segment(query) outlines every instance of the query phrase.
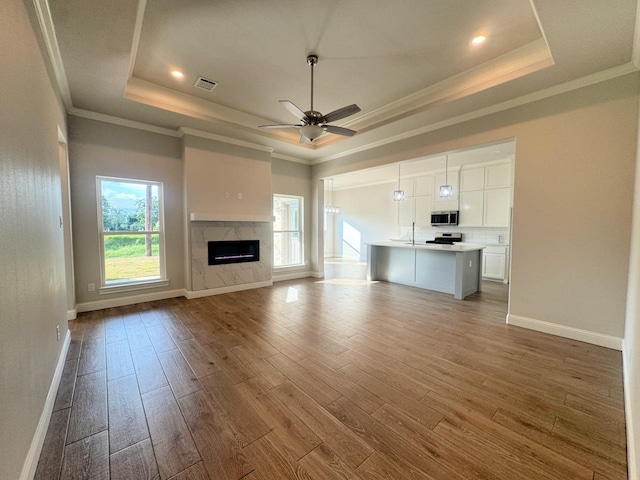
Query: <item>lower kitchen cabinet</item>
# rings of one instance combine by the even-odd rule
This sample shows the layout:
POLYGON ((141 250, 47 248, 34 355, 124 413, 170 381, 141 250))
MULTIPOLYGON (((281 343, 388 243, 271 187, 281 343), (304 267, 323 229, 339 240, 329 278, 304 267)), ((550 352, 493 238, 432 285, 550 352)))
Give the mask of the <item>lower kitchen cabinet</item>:
POLYGON ((503 281, 504 283, 508 282, 508 246, 487 246, 483 251, 482 277, 486 279, 503 281))

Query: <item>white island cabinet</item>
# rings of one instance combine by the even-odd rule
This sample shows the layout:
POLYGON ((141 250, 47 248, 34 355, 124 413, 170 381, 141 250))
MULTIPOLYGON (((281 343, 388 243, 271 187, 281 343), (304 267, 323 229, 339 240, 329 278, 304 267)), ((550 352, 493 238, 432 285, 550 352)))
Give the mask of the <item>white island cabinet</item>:
POLYGON ((409 243, 392 242, 370 243, 367 250, 368 258, 367 280, 382 280, 445 293, 453 294, 455 299, 463 299, 467 296, 480 290, 482 270, 482 245, 466 244, 446 245, 424 244, 413 245, 409 243))

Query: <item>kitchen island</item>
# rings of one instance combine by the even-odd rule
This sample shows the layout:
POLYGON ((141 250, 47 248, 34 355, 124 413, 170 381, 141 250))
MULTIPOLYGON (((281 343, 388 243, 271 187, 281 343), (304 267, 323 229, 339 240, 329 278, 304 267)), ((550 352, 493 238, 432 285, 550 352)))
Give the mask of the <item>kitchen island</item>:
POLYGON ((452 294, 457 299, 463 299, 467 296, 480 290, 482 267, 482 251, 484 246, 475 244, 459 243, 452 245, 441 245, 420 243, 415 245, 410 242, 380 242, 368 244, 367 261, 367 280, 380 280, 452 294))

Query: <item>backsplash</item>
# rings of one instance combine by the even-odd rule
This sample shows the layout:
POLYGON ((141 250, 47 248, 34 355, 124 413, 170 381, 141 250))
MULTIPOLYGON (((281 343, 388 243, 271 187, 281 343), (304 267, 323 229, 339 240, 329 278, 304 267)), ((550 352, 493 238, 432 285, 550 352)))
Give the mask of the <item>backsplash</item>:
MULTIPOLYGON (((415 240, 418 242, 424 242, 428 240, 433 240, 436 232, 457 232, 463 234, 463 241, 470 243, 493 244, 509 244, 509 230, 504 228, 469 228, 453 227, 420 227, 416 226, 415 231, 415 240)), ((412 232, 412 227, 400 227, 400 239, 405 240, 411 240, 412 232)))

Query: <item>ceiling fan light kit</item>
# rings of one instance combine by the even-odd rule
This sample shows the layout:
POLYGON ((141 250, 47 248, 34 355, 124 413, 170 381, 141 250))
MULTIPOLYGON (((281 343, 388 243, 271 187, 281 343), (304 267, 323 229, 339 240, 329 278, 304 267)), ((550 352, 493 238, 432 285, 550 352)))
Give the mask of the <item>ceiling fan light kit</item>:
POLYGON ((346 128, 327 124, 345 118, 359 112, 361 109, 355 104, 349 105, 333 111, 325 115, 319 112, 314 110, 314 68, 318 61, 317 55, 308 55, 307 62, 311 69, 311 93, 310 110, 304 112, 292 102, 288 100, 280 100, 280 103, 302 123, 290 124, 262 125, 259 128, 269 128, 273 129, 286 128, 298 128, 301 132, 300 143, 312 142, 326 132, 346 136, 352 136, 356 134, 356 131, 346 128))

